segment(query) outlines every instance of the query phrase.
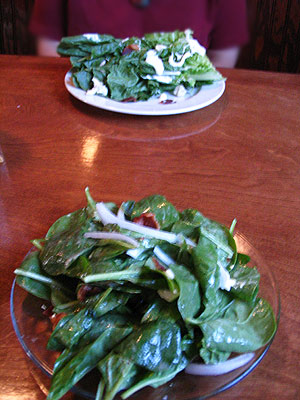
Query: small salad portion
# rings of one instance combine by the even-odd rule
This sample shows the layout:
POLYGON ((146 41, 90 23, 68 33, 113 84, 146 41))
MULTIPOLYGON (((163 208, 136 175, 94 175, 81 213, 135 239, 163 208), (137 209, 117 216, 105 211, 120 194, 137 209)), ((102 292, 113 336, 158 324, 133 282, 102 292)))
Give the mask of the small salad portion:
POLYGON ((161 98, 162 103, 167 100, 166 92, 181 97, 202 86, 224 79, 221 74, 217 71, 207 56, 205 48, 194 38, 191 30, 187 29, 186 31, 177 31, 165 33, 149 33, 142 38, 134 37, 123 39, 117 39, 110 35, 92 34, 87 34, 62 38, 57 48, 57 52, 61 55, 70 57, 72 68, 72 76, 74 85, 86 91, 87 95, 97 95, 120 101, 145 101, 152 97, 161 98))
POLYGON ((48 342, 48 349, 61 352, 54 365, 51 388, 47 400, 58 400, 90 371, 96 369, 99 376, 99 383, 96 399, 113 400, 119 391, 124 400, 146 386, 158 387, 169 381, 182 371, 193 374, 216 375, 228 372, 248 362, 253 356, 253 352, 266 345, 273 337, 277 328, 273 311, 269 303, 258 295, 260 275, 256 268, 247 266, 251 258, 238 252, 233 234, 235 222, 228 228, 204 216, 196 209, 186 209, 180 213, 164 196, 158 195, 149 196, 139 201, 127 201, 118 206, 113 203, 95 202, 86 188, 87 206, 60 218, 50 227, 44 238, 33 240, 36 250, 31 252, 15 272, 17 284, 30 293, 48 302, 49 306, 46 312, 53 322, 53 331, 48 342))

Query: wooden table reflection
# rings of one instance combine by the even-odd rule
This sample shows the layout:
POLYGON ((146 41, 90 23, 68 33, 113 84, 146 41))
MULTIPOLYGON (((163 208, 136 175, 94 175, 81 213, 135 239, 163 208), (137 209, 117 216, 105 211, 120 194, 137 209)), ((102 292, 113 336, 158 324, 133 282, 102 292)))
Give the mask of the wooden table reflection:
MULTIPOLYGON (((121 202, 125 199, 137 199, 153 193, 163 194, 180 209, 191 207, 199 208, 205 215, 228 225, 236 217, 238 221, 237 229, 243 233, 262 255, 274 271, 281 291, 282 307, 280 327, 270 351, 257 368, 239 384, 216 397, 222 399, 296 399, 300 397, 299 369, 300 351, 299 239, 300 221, 300 75, 240 70, 221 70, 227 78, 225 93, 217 102, 206 108, 186 114, 161 117, 147 117, 117 114, 90 107, 71 97, 65 89, 63 81, 69 66, 69 60, 13 56, 0 56, 0 140, 0 225, 1 233, 0 356, 0 399, 37 400, 46 398, 33 377, 34 373, 14 333, 9 314, 9 295, 14 276, 13 272, 31 246, 30 240, 44 235, 49 225, 60 216, 85 204, 84 189, 87 185, 97 200, 121 202)), ((66 395, 67 399, 74 399, 74 395, 66 395)))

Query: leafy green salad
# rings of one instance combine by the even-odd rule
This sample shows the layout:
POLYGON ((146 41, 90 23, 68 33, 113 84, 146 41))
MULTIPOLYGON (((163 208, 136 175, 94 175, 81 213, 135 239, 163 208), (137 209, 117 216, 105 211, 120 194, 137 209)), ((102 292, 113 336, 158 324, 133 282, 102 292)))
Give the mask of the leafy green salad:
POLYGON ((57 48, 57 52, 61 55, 70 57, 72 68, 72 77, 74 85, 86 91, 87 95, 100 95, 118 101, 145 101, 152 97, 159 97, 163 103, 166 99, 166 93, 171 93, 176 96, 182 97, 196 88, 224 79, 221 74, 217 71, 207 56, 204 47, 194 38, 191 30, 162 33, 150 33, 141 38, 135 37, 127 38, 122 40, 106 34, 87 34, 62 38, 57 48))
POLYGON ((87 206, 59 218, 50 228, 44 238, 31 241, 36 249, 28 254, 20 267, 15 271, 17 284, 30 293, 51 303, 51 314, 59 317, 47 345, 49 349, 60 353, 54 365, 51 388, 47 400, 58 400, 81 379, 92 370, 97 371, 100 381, 95 399, 111 400, 119 393, 124 400, 146 386, 158 387, 169 381, 192 364, 203 365, 207 367, 222 365, 234 359, 237 353, 251 353, 265 345, 271 340, 276 330, 276 323, 273 311, 267 301, 258 296, 260 274, 256 268, 247 266, 251 258, 238 252, 233 234, 235 222, 228 228, 203 216, 197 209, 186 209, 180 212, 162 195, 153 195, 138 201, 127 201, 118 206, 113 203, 95 202, 86 187, 87 206))

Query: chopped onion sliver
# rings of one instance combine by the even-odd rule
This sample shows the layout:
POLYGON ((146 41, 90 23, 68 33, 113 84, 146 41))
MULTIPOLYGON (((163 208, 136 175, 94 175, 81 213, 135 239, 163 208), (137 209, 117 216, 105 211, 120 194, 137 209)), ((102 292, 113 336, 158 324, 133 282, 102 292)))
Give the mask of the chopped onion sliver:
POLYGON ((196 247, 196 246, 195 242, 188 238, 185 238, 186 244, 192 247, 196 247))
POLYGON ((192 240, 184 236, 181 233, 177 235, 177 243, 181 244, 185 241, 187 245, 191 246, 192 247, 196 247, 196 243, 192 240))
POLYGON ((123 220, 125 220, 125 215, 123 209, 121 207, 118 209, 117 216, 117 217, 123 220))
POLYGON ((96 208, 100 218, 104 225, 109 224, 116 224, 122 228, 142 234, 148 236, 167 241, 171 243, 176 243, 177 239, 176 234, 156 229, 143 226, 129 221, 123 220, 119 218, 109 210, 107 208, 104 203, 96 203, 96 208))
POLYGON ((216 364, 202 364, 192 363, 187 366, 185 370, 186 373, 194 375, 213 376, 225 374, 245 365, 254 357, 254 353, 246 353, 223 362, 216 364))
POLYGON ((141 247, 142 248, 137 248, 131 249, 126 251, 126 254, 134 259, 138 259, 140 255, 144 252, 145 249, 141 247))
POLYGON ((159 246, 155 246, 153 252, 156 257, 162 262, 166 265, 169 266, 171 264, 175 264, 175 261, 164 252, 159 246))
POLYGON ((98 239, 107 239, 123 241, 128 243, 136 247, 140 246, 139 245, 139 243, 134 239, 126 235, 115 232, 88 232, 83 235, 87 238, 98 239))

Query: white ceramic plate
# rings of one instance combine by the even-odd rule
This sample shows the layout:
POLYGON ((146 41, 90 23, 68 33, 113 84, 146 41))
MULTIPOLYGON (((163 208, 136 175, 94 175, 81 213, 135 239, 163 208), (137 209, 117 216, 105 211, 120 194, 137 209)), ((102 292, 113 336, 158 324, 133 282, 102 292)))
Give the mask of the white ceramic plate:
POLYGON ((212 84, 203 86, 194 93, 187 97, 182 97, 182 98, 169 95, 168 99, 173 100, 173 103, 162 104, 158 98, 147 100, 149 101, 127 102, 120 102, 96 95, 87 95, 86 92, 81 89, 75 87, 72 80, 71 72, 69 71, 65 77, 65 85, 67 89, 74 97, 87 104, 103 109, 115 112, 137 115, 150 115, 154 116, 180 114, 197 110, 205 107, 213 103, 221 97, 225 89, 225 81, 219 81, 212 84))

